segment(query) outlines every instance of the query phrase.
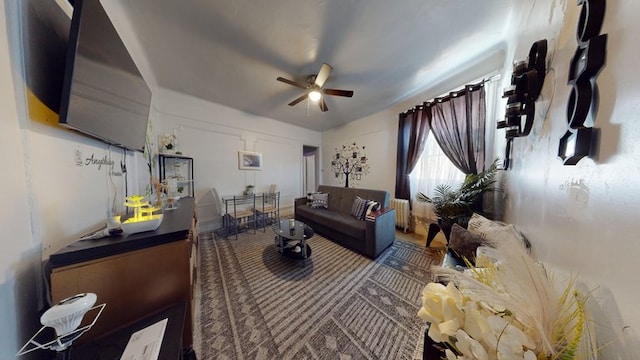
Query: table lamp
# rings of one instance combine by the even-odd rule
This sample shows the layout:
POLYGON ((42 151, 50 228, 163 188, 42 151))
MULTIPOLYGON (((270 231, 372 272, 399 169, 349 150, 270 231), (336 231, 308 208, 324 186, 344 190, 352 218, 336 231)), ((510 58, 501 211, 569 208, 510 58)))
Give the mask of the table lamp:
POLYGON ((57 352, 56 358, 59 360, 71 360, 71 347, 74 341, 90 329, 95 323, 101 314, 106 304, 102 304, 94 307, 97 297, 95 293, 81 293, 65 299, 50 308, 41 316, 40 321, 43 326, 40 329, 16 354, 19 356, 26 354, 37 349, 45 349, 52 350, 57 352), (49 341, 42 344, 35 339, 48 327, 55 329, 55 339, 49 341), (82 327, 80 327, 84 315, 89 311, 96 309, 98 311, 91 323, 82 327))

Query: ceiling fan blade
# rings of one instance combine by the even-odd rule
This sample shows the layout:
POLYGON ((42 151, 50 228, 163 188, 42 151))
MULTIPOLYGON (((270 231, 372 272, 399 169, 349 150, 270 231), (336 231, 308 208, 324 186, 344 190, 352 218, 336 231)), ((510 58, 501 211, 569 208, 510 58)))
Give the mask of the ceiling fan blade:
POLYGON ((354 92, 350 90, 330 89, 323 89, 323 93, 328 95, 339 96, 348 97, 352 97, 354 92))
POLYGON ((322 97, 318 102, 321 110, 322 112, 326 112, 328 109, 326 103, 322 97))
POLYGON ((297 98, 288 104, 289 106, 293 106, 304 100, 308 97, 308 94, 305 93, 305 94, 297 98))
POLYGON ((317 75, 314 83, 319 87, 322 87, 328 78, 333 69, 329 64, 323 63, 317 75))
POLYGON ((277 80, 286 83, 290 85, 304 89, 306 89, 306 86, 303 85, 291 80, 286 79, 282 77, 277 77, 276 81, 277 80))

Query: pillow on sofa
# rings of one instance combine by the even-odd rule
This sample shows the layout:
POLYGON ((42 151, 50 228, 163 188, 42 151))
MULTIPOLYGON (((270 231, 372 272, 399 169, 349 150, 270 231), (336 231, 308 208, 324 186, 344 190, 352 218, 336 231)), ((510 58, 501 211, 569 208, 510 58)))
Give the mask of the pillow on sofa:
POLYGON ((306 197, 307 199, 307 200, 306 204, 310 206, 313 202, 313 195, 317 193, 318 192, 309 192, 306 197))
POLYGON ((312 195, 312 201, 310 206, 313 208, 328 208, 328 198, 329 194, 327 193, 315 193, 313 194, 312 195))
POLYGON ((356 196, 352 205, 351 212, 350 214, 354 217, 360 220, 364 220, 365 215, 367 210, 367 206, 368 200, 360 198, 359 196, 356 196))
POLYGON ((472 263, 474 263, 476 255, 476 251, 479 246, 486 246, 488 245, 484 238, 469 231, 456 223, 452 225, 449 243, 449 249, 454 251, 459 257, 468 259, 472 263))
POLYGON ((530 244, 526 238, 517 230, 513 224, 508 224, 498 221, 494 221, 486 218, 474 212, 467 226, 468 231, 481 237, 487 241, 498 243, 511 240, 517 240, 523 243, 528 248, 530 248, 530 244))
POLYGON ((378 211, 380 208, 380 204, 377 202, 372 200, 367 202, 366 212, 365 213, 365 217, 369 215, 373 212, 378 211))

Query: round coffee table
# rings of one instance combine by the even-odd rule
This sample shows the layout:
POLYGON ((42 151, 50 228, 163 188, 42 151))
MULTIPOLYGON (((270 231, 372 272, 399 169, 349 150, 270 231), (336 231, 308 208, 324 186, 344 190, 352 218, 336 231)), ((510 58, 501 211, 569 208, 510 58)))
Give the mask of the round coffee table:
POLYGON ((284 219, 277 222, 271 227, 276 235, 275 240, 278 251, 284 256, 296 259, 308 259, 311 255, 311 247, 305 242, 315 234, 312 228, 300 221, 291 219, 284 219))

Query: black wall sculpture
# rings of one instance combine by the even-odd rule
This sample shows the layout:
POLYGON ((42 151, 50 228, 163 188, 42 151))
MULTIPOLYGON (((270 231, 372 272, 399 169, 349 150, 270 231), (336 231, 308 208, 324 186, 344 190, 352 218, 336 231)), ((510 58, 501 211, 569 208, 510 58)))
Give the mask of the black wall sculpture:
POLYGON ((558 154, 564 165, 575 165, 584 157, 594 157, 599 141, 599 129, 591 126, 595 121, 595 117, 598 101, 598 94, 596 80, 597 75, 605 65, 607 34, 599 35, 604 18, 606 4, 605 0, 578 0, 578 5, 582 6, 577 29, 577 38, 578 46, 570 64, 568 79, 568 85, 572 86, 567 106, 567 120, 569 128, 560 140, 558 154), (591 118, 587 117, 591 112, 591 118))
POLYGON ((506 107, 505 118, 497 123, 497 129, 506 128, 505 134, 507 141, 503 168, 508 169, 511 162, 511 151, 512 143, 514 138, 528 136, 532 129, 535 116, 535 102, 539 96, 544 82, 546 71, 547 40, 543 39, 534 43, 531 48, 527 60, 518 61, 514 63, 510 86, 504 90, 503 97, 508 99, 506 107))

